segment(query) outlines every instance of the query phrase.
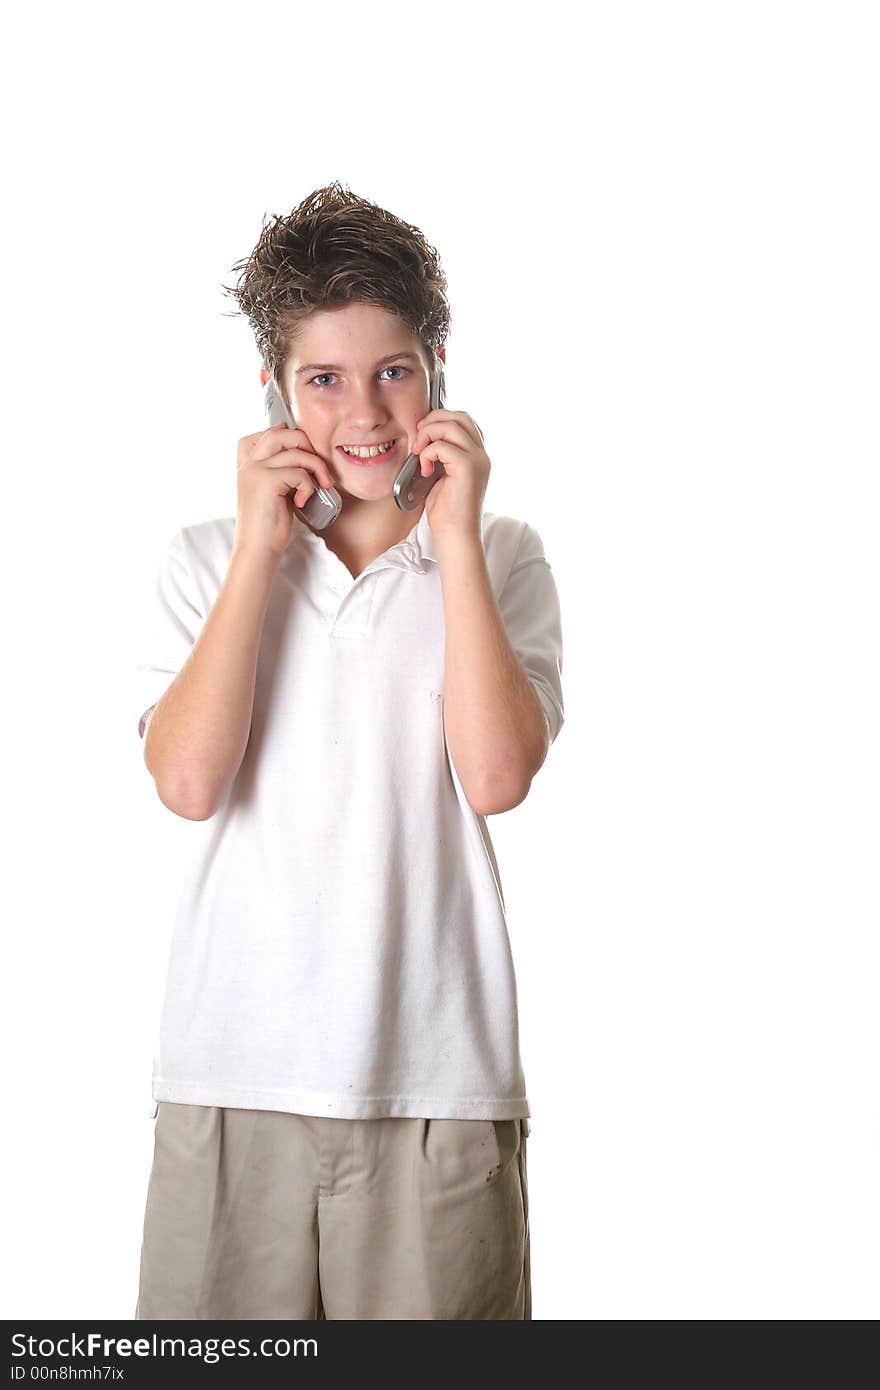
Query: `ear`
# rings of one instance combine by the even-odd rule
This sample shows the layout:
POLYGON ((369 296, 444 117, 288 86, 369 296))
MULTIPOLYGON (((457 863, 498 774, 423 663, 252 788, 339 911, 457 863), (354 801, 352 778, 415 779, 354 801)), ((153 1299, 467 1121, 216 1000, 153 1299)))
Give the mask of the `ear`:
POLYGON ((269 374, 265 367, 262 367, 260 373, 260 378, 261 386, 265 387, 269 379, 269 374))
POLYGON ((444 364, 446 364, 446 352, 445 345, 438 348, 438 355, 444 364))

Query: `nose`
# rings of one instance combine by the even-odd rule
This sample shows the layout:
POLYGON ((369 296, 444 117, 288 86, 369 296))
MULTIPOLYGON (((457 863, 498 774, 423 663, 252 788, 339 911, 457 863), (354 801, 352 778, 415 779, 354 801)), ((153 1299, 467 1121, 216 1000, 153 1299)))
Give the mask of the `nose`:
POLYGON ((346 413, 350 422, 348 429, 354 432, 351 437, 356 439, 360 433, 367 433, 383 424, 388 418, 388 413, 381 399, 379 383, 366 382, 353 385, 346 413))

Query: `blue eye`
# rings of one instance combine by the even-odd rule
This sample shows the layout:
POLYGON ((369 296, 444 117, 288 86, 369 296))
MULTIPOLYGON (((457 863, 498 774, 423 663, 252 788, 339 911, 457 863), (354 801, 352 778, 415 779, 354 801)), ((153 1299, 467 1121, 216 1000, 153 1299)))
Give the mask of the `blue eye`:
MULTIPOLYGON (((320 390, 327 389, 326 383, 322 383, 322 378, 335 376, 335 373, 320 373, 311 379, 309 384, 315 385, 320 390)), ((410 370, 400 365, 392 365, 384 369, 384 371, 394 371, 402 373, 402 376, 391 378, 392 381, 401 381, 406 376, 410 374, 410 370)))

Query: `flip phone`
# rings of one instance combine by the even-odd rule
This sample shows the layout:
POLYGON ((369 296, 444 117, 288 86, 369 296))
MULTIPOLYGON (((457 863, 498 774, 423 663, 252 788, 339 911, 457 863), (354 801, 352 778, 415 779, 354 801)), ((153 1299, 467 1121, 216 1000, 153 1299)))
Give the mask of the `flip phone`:
MULTIPOLYGON (((445 471, 441 462, 435 459, 432 475, 426 476, 421 475, 419 455, 409 454, 396 478, 393 487, 394 501, 401 511, 412 511, 418 507, 445 471)), ((333 522, 342 510, 342 499, 337 489, 320 487, 314 479, 316 489, 304 506, 294 508, 295 514, 314 530, 323 530, 333 522)), ((284 422, 291 429, 297 428, 293 415, 287 408, 271 374, 266 384, 264 403, 268 427, 284 422)), ((430 376, 430 410, 445 408, 445 380, 441 364, 430 376)))

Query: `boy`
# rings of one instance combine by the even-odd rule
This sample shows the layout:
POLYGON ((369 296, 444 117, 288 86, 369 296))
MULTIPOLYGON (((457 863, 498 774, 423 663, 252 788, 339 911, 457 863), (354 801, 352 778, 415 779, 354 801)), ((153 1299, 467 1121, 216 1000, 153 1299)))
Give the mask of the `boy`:
POLYGON ((521 520, 481 512, 490 466, 479 427, 464 411, 429 410, 429 376, 444 358, 449 314, 440 262, 417 230, 334 182, 264 228, 234 294, 256 333, 264 387, 271 373, 298 427, 275 426, 239 441, 237 516, 182 528, 160 565, 154 658, 140 668, 144 758, 165 806, 202 826, 175 923, 152 1091, 158 1114, 144 1228, 137 1319, 515 1319, 532 1317, 525 1149, 529 1111, 519 1053, 516 989, 498 870, 485 819, 521 803, 563 721, 560 614, 556 588, 537 533, 521 520), (397 509, 392 483, 411 451, 427 475, 439 459, 446 471, 414 513, 397 509), (324 531, 296 516, 318 485, 338 490, 343 511, 324 531), (369 460, 352 454, 381 446, 369 460))

